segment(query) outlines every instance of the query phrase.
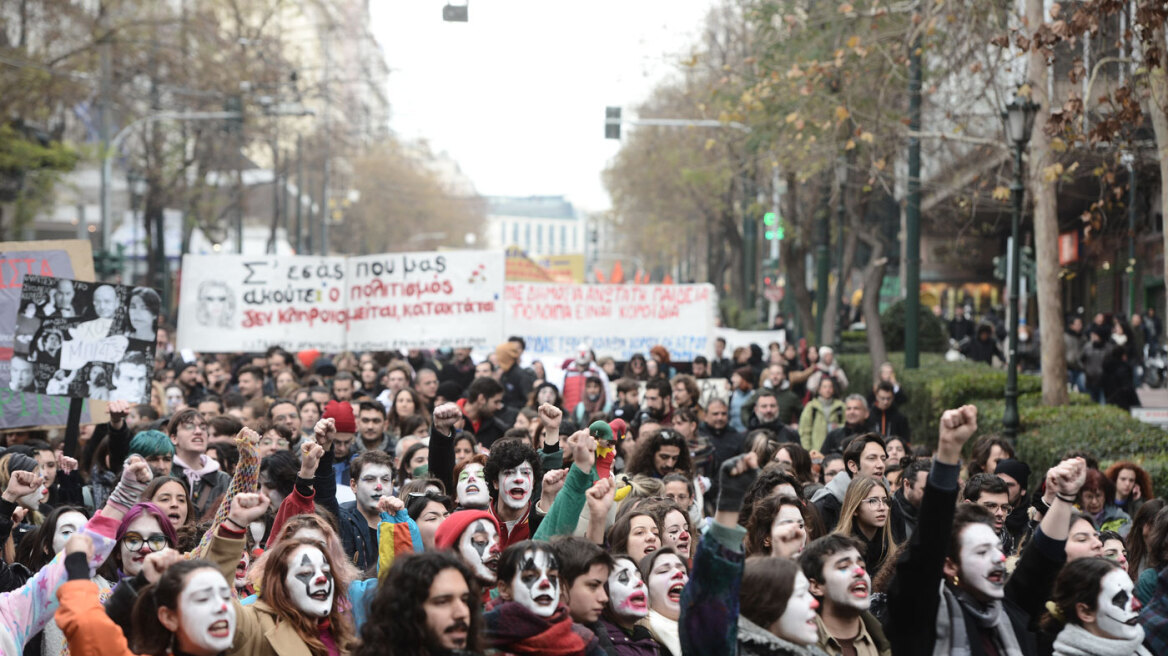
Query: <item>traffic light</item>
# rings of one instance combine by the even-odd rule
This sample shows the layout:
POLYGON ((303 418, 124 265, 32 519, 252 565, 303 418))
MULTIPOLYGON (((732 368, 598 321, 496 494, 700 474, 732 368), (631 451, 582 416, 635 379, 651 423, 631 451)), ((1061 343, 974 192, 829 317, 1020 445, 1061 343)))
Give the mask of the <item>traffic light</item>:
POLYGON ((776 212, 766 212, 763 218, 763 222, 766 229, 764 235, 765 239, 770 240, 780 240, 784 239, 785 231, 780 219, 776 212))
POLYGON ((614 107, 610 106, 606 108, 605 133, 605 138, 619 140, 621 137, 621 107, 614 107))
POLYGON ((762 281, 764 289, 776 286, 778 284, 780 275, 778 258, 766 259, 762 261, 761 271, 762 275, 762 281))
POLYGON ((1036 280, 1036 260, 1034 254, 1033 248, 1029 246, 1025 246, 1022 250, 1021 257, 1021 275, 1031 280, 1036 280))
POLYGON ((119 274, 123 271, 125 262, 124 245, 116 244, 116 252, 101 250, 93 252, 94 268, 99 278, 107 279, 119 274))
POLYGON ((241 96, 237 95, 231 95, 226 98, 224 102, 224 111, 238 113, 239 117, 226 119, 225 130, 228 134, 237 135, 242 132, 243 124, 243 104, 241 96))
POLYGON ((1005 280, 1007 276, 1007 258, 1004 256, 995 256, 993 259, 994 273, 994 277, 999 280, 1005 280))

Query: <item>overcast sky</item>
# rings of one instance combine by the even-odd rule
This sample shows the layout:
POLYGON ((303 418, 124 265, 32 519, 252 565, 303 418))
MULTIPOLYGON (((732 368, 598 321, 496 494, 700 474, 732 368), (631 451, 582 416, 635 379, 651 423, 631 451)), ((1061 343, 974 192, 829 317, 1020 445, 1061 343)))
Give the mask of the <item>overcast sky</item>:
POLYGON ((600 179, 601 172, 620 145, 603 138, 604 106, 623 105, 627 111, 645 99, 655 83, 672 75, 697 41, 706 13, 716 0, 595 0, 569 2, 541 0, 470 0, 468 23, 446 23, 442 19, 443 0, 380 0, 372 3, 373 33, 384 47, 390 68, 389 89, 393 131, 406 138, 424 138, 454 159, 483 195, 565 195, 584 210, 606 209, 610 203, 600 179))

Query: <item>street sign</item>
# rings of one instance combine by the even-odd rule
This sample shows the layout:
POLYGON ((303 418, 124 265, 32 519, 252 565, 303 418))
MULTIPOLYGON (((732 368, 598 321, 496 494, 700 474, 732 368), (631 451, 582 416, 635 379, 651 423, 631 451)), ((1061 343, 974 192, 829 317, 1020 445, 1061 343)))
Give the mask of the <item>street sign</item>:
POLYGON ((1163 428, 1168 428, 1168 408, 1133 407, 1131 410, 1132 417, 1144 423, 1159 426, 1163 428))

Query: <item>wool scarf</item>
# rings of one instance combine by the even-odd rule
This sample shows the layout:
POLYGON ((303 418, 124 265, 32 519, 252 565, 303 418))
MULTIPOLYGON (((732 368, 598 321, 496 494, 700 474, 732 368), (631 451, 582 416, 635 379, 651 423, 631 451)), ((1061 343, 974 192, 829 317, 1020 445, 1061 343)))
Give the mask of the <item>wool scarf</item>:
POLYGON ((1082 627, 1074 624, 1068 624, 1058 635, 1053 646, 1053 656, 1151 656, 1150 652, 1143 646, 1144 635, 1142 629, 1138 638, 1130 640, 1124 640, 1100 637, 1091 633, 1082 627))
POLYGON ((933 652, 934 656, 971 656, 970 638, 967 634, 963 611, 968 611, 975 619, 978 626, 990 632, 1001 656, 1022 656, 1022 652, 1008 617, 1004 611, 1000 600, 995 600, 988 605, 983 605, 962 590, 950 587, 943 581, 940 587, 941 600, 939 605, 936 626, 936 639, 933 652))

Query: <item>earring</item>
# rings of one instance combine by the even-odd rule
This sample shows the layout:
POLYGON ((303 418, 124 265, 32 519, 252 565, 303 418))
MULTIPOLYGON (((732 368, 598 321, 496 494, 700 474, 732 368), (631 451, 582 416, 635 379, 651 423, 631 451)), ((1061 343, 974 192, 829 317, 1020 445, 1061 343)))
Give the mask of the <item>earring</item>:
POLYGON ((952 582, 955 588, 959 586, 959 580, 960 582, 959 576, 955 574, 953 577, 952 582))

